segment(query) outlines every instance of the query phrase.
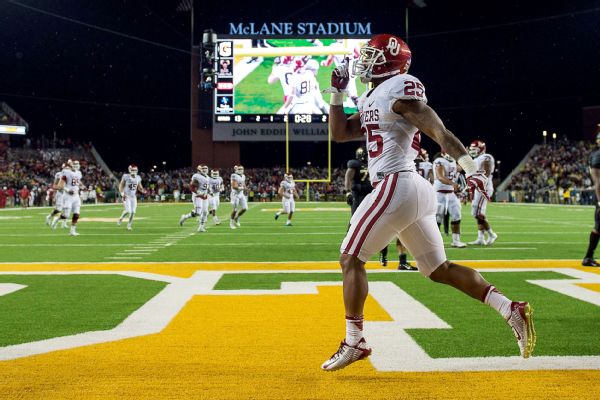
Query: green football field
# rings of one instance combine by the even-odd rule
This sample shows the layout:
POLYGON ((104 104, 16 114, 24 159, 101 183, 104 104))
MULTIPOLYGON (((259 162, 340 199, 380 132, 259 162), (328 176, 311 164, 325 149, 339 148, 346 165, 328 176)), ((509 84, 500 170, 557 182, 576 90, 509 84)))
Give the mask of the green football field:
MULTIPOLYGON (((83 207, 78 227, 79 237, 69 237, 67 228, 52 230, 43 223, 49 208, 11 209, 0 211, 0 232, 2 239, 0 246, 0 262, 51 262, 170 261, 328 261, 337 259, 340 244, 345 234, 350 215, 349 207, 341 203, 299 203, 291 227, 284 226, 285 215, 276 222, 273 217, 280 203, 251 203, 249 210, 241 219, 242 227, 232 231, 228 224, 229 204, 223 203, 218 211, 223 224, 215 227, 209 218, 208 233, 196 233, 197 223, 190 219, 181 228, 178 223, 179 216, 191 209, 190 204, 139 204, 133 231, 127 231, 124 224, 119 228, 115 223, 122 209, 121 205, 95 205, 83 207)), ((454 249, 449 246, 449 237, 445 236, 448 258, 453 259, 486 260, 535 259, 580 259, 584 254, 593 220, 593 207, 513 204, 491 204, 488 209, 489 220, 500 239, 490 247, 472 246, 465 249, 454 249)), ((476 240, 476 226, 466 205, 463 209, 462 241, 476 240)), ((396 256, 395 246, 391 243, 389 259, 394 260, 396 256)))

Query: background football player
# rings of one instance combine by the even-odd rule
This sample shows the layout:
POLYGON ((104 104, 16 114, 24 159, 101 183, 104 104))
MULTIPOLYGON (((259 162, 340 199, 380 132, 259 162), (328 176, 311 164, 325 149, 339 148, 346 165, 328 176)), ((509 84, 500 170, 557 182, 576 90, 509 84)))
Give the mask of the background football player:
MULTIPOLYGON (((280 82, 284 96, 283 103, 285 105, 289 96, 291 95, 292 89, 290 82, 290 78, 294 72, 294 65, 292 62, 295 58, 291 56, 284 56, 275 58, 271 72, 267 79, 268 84, 272 85, 278 81, 280 82)), ((283 114, 284 105, 277 112, 277 114, 283 114)))
POLYGON ((209 168, 205 165, 198 165, 197 169, 197 173, 193 174, 190 183, 190 187, 192 192, 193 210, 189 213, 181 216, 179 222, 181 226, 188 218, 199 217, 198 221, 199 225, 197 229, 198 232, 206 232, 206 221, 208 217, 208 200, 210 192, 209 178, 208 176, 209 168))
POLYGON ((133 164, 128 166, 128 173, 124 174, 119 184, 119 191, 122 198, 124 209, 116 224, 120 226, 124 218, 129 215, 127 227, 127 230, 132 230, 132 225, 137 208, 137 192, 139 191, 145 193, 144 189, 141 182, 141 178, 138 174, 138 167, 133 164))
MULTIPOLYGON (((64 189, 57 189, 64 171, 67 165, 63 163, 60 171, 56 172, 53 184, 54 194, 54 202, 55 202, 53 211, 46 217, 46 224, 50 226, 57 226, 54 224, 55 220, 60 220, 60 215, 64 207, 64 189)), ((66 219, 61 220, 62 224, 62 228, 67 228, 66 219)))
POLYGON ((278 211, 275 215, 275 220, 277 220, 281 214, 287 214, 286 226, 291 226, 292 217, 295 211, 295 199, 298 199, 299 197, 294 180, 292 174, 284 174, 284 179, 281 183, 278 192, 279 195, 282 199, 282 210, 278 211))
POLYGON ((234 172, 231 176, 231 192, 230 199, 232 206, 232 210, 230 220, 230 228, 235 229, 241 226, 239 219, 246 211, 248 207, 247 204, 247 199, 245 194, 246 182, 246 178, 244 174, 244 166, 234 166, 234 172))
POLYGON ((487 219, 486 214, 488 199, 492 197, 494 189, 493 186, 493 173, 495 169, 495 164, 494 157, 490 154, 486 152, 486 144, 480 140, 473 140, 469 147, 469 154, 473 157, 479 171, 483 171, 488 179, 486 186, 487 197, 483 195, 479 192, 475 193, 472 202, 472 216, 476 219, 478 228, 478 237, 476 241, 469 242, 469 244, 478 245, 489 245, 493 243, 497 240, 497 234, 492 229, 487 219), (488 238, 484 238, 487 232, 488 238))
MULTIPOLYGON (((600 148, 592 152, 589 158, 589 169, 592 180, 594 184, 594 188, 596 197, 595 218, 595 223, 589 237, 588 249, 582 262, 582 266, 598 267, 600 265, 594 258, 594 253, 600 238, 600 148)), ((597 145, 600 147, 600 133, 597 134, 596 141, 597 145)))
POLYGON ((287 98, 282 111, 283 114, 312 114, 321 113, 324 111, 316 109, 316 105, 320 96, 319 84, 316 79, 314 71, 306 68, 306 63, 303 59, 296 57, 293 62, 294 68, 294 72, 289 79, 291 90, 290 94, 287 98))
MULTIPOLYGON (((78 160, 72 161, 70 160, 67 162, 68 166, 62 173, 61 180, 58 185, 57 190, 64 190, 65 193, 63 201, 64 206, 63 211, 60 217, 61 220, 67 220, 72 213, 71 225, 69 234, 72 236, 78 236, 79 234, 76 230, 78 220, 80 216, 81 200, 79 194, 81 183, 82 175, 80 171, 80 164, 78 160)), ((53 230, 56 226, 58 220, 55 220, 52 226, 53 230)))
POLYGON ((441 156, 434 161, 434 180, 433 187, 436 192, 437 200, 437 211, 436 216, 438 227, 442 224, 445 213, 448 212, 450 216, 450 220, 452 235, 452 247, 461 248, 466 247, 466 244, 460 241, 461 204, 456 194, 460 189, 460 185, 455 180, 457 173, 457 166, 456 162, 449 154, 442 151, 441 156))
POLYGON ((220 204, 220 195, 224 190, 223 178, 222 180, 217 169, 213 169, 211 173, 209 181, 210 188, 209 205, 209 213, 212 215, 215 225, 220 225, 220 221, 217 215, 218 208, 220 204))
POLYGON ((420 148, 419 153, 415 161, 416 168, 418 173, 431 183, 433 183, 433 165, 430 161, 428 152, 424 148, 420 148))
POLYGON ((529 357, 535 345, 535 331, 533 326, 531 306, 525 302, 513 302, 488 283, 479 272, 447 260, 442 238, 436 223, 436 203, 435 192, 431 185, 415 171, 414 160, 418 152, 413 145, 417 132, 421 131, 441 146, 464 169, 470 189, 485 191, 486 176, 480 172, 462 144, 445 126, 433 109, 427 105, 424 85, 415 77, 407 74, 411 61, 411 52, 405 42, 391 34, 376 35, 361 49, 360 58, 354 65, 354 72, 364 83, 371 82, 374 87, 359 98, 359 112, 349 116, 345 114, 343 104, 347 86, 350 79, 346 64, 334 70, 331 78, 329 126, 332 137, 336 142, 345 142, 361 137, 366 139, 370 180, 375 189, 365 199, 352 218, 350 228, 340 247, 340 264, 343 274, 343 296, 346 319, 346 336, 335 353, 321 365, 321 369, 328 371, 338 370, 369 356, 372 352, 363 335, 364 306, 368 293, 368 277, 364 264, 370 257, 395 237, 399 237, 415 257, 419 271, 425 276, 436 282, 452 286, 464 293, 489 305, 499 313, 514 331, 521 355, 525 358, 529 357))

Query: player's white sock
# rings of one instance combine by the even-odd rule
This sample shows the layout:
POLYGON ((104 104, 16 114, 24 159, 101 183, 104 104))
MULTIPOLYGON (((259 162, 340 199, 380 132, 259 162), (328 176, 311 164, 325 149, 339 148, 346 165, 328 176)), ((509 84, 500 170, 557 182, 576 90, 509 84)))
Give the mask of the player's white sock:
POLYGON ((452 238, 453 242, 460 242, 460 234, 456 233, 452 233, 452 238))
POLYGON ((129 212, 123 211, 119 219, 122 220, 123 220, 128 213, 129 212))
POLYGON ((492 229, 490 228, 485 232, 487 232, 489 236, 495 235, 494 234, 494 233, 492 229))
POLYGON ((504 319, 508 319, 511 314, 511 305, 512 301, 506 297, 493 286, 491 285, 486 288, 487 293, 485 295, 484 299, 484 303, 489 305, 497 311, 502 315, 504 319))
POLYGON ((478 230, 478 240, 484 240, 484 236, 485 232, 484 230, 478 230))
POLYGON ((357 345, 359 341, 363 338, 363 322, 364 318, 361 314, 361 316, 346 316, 346 335, 345 340, 348 345, 353 346, 357 345))
POLYGON ((191 212, 187 214, 182 215, 184 216, 182 217, 186 220, 193 217, 192 213, 191 212))
POLYGON ((200 215, 199 222, 201 226, 203 226, 205 225, 208 215, 207 213, 203 213, 200 215))
POLYGON ((131 213, 129 217, 128 225, 131 226, 134 218, 134 213, 131 213))
POLYGON ((289 218, 286 223, 286 225, 291 225, 291 221, 289 218))
POLYGON ((277 214, 275 215, 280 216, 281 215, 281 211, 279 211, 275 213, 277 214))

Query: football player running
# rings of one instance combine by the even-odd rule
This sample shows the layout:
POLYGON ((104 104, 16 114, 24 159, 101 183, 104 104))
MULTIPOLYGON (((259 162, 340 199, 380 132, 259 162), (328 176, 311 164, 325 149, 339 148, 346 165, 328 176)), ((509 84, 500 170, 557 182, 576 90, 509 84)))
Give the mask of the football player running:
MULTIPOLYGON (((73 161, 69 160, 67 163, 67 168, 62 171, 61 179, 57 187, 57 190, 64 190, 63 209, 62 213, 59 219, 64 221, 72 215, 71 225, 69 235, 74 236, 78 236, 79 234, 76 230, 77 224, 80 214, 81 201, 79 193, 82 177, 80 170, 80 164, 78 160, 73 161)), ((54 220, 51 228, 55 229, 58 220, 54 220)))
POLYGON ((480 140, 473 140, 469 147, 469 153, 476 163, 478 170, 483 171, 488 179, 486 184, 485 191, 487 196, 478 191, 474 193, 472 204, 472 216, 476 219, 478 228, 478 239, 468 243, 472 245, 490 245, 497 240, 497 234, 492 229, 486 217, 487 204, 493 193, 493 184, 492 180, 495 167, 494 157, 486 152, 486 144, 480 140), (487 232, 488 238, 484 238, 487 232))
POLYGON ((116 224, 120 226, 124 218, 129 215, 127 227, 127 230, 132 230, 132 225, 137 207, 137 192, 146 193, 141 182, 141 178, 138 174, 138 167, 133 164, 128 166, 128 173, 123 175, 119 185, 119 189, 123 202, 124 209, 116 224))
POLYGON ((434 180, 433 187, 436 192, 437 202, 437 210, 436 217, 438 229, 442 223, 446 212, 450 215, 450 219, 452 234, 452 247, 461 248, 465 248, 466 244, 460 241, 461 204, 456 194, 460 189, 460 185, 455 180, 457 173, 457 162, 447 153, 442 151, 441 156, 434 161, 434 180))
POLYGON ((373 37, 361 50, 360 58, 354 66, 354 73, 364 82, 372 82, 373 88, 362 95, 359 101, 359 112, 347 118, 342 106, 349 77, 347 66, 343 65, 332 72, 332 89, 329 125, 334 141, 343 142, 365 136, 368 154, 369 175, 375 189, 364 200, 352 218, 350 228, 341 246, 340 262, 343 274, 343 291, 346 321, 346 335, 339 348, 321 367, 327 371, 338 370, 369 356, 372 352, 363 335, 363 310, 368 291, 368 282, 365 266, 366 261, 397 235, 416 260, 417 268, 425 276, 436 282, 449 285, 489 305, 500 313, 514 331, 521 354, 525 359, 530 356, 536 343, 532 317, 532 307, 526 302, 512 302, 473 269, 447 261, 442 238, 436 223, 436 196, 433 187, 415 171, 415 160, 419 146, 413 146, 413 139, 419 130, 437 142, 464 169, 470 190, 485 191, 487 177, 477 167, 463 145, 444 125, 433 109, 428 106, 423 84, 415 77, 407 74, 411 59, 411 53, 406 43, 396 36, 381 34, 373 37))
POLYGON ((248 207, 247 204, 247 199, 244 192, 246 185, 246 178, 244 174, 244 166, 234 166, 234 172, 231 176, 231 192, 230 199, 232 206, 232 210, 230 220, 230 228, 235 229, 241 226, 239 219, 246 211, 248 207))
POLYGON ((292 226, 291 222, 293 214, 295 211, 295 199, 298 199, 299 197, 294 180, 292 174, 284 174, 284 179, 281 183, 278 192, 279 195, 282 199, 282 210, 278 211, 275 215, 275 220, 277 220, 281 214, 287 214, 287 220, 285 226, 292 226))
POLYGON ((211 170, 211 173, 209 181, 210 188, 209 205, 209 212, 213 219, 214 225, 220 225, 220 221, 217 215, 217 211, 220 204, 220 193, 224 191, 224 187, 223 180, 219 175, 219 171, 215 169, 216 170, 211 170))
MULTIPOLYGON (((64 207, 64 189, 58 190, 58 186, 60 182, 63 172, 68 165, 64 162, 61 167, 61 171, 59 171, 55 174, 55 178, 53 184, 55 205, 53 210, 46 218, 46 224, 49 226, 57 226, 53 223, 58 220, 62 211, 64 207)), ((62 219, 62 228, 67 228, 66 219, 62 219)))
POLYGON ((423 148, 421 148, 417 157, 415 160, 416 168, 418 173, 431 183, 433 183, 434 179, 433 174, 433 164, 429 160, 429 155, 427 151, 423 148))
POLYGON ((208 175, 209 169, 207 165, 198 165, 197 170, 198 172, 192 175, 190 186, 192 193, 193 210, 189 213, 185 214, 180 217, 179 224, 182 225, 188 218, 199 217, 199 225, 197 229, 198 232, 206 232, 206 227, 205 225, 208 217, 208 213, 210 189, 209 179, 208 175))

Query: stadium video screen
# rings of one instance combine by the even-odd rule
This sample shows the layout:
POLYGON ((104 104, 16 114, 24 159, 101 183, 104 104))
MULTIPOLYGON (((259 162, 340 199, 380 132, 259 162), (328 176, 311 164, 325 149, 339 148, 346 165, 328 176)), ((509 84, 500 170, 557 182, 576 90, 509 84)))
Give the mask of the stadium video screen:
MULTIPOLYGON (((360 47, 369 39, 351 39, 273 39, 269 40, 233 39, 222 39, 217 42, 215 71, 217 76, 217 86, 215 92, 215 121, 228 123, 237 122, 285 122, 290 114, 289 121, 298 123, 327 122, 329 107, 329 96, 320 92, 330 86, 331 71, 347 56, 351 67, 358 56, 360 47)), ((349 86, 349 95, 344 104, 345 112, 350 113, 357 112, 356 101, 366 88, 359 79, 352 76, 349 86)))

